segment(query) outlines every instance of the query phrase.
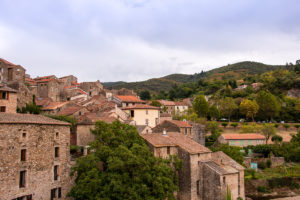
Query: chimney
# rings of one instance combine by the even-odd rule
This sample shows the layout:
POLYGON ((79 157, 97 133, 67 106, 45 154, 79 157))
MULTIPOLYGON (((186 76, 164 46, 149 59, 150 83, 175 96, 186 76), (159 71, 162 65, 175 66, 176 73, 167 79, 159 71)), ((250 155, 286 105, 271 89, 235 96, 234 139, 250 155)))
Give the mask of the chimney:
POLYGON ((167 133, 165 127, 163 130, 163 134, 161 135, 166 136, 167 136, 167 133))

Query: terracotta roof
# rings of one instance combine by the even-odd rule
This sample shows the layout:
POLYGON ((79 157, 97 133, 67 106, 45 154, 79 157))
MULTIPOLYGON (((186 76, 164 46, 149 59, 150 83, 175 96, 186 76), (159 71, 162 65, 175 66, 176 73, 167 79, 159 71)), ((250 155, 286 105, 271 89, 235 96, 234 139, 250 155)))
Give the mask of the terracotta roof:
POLYGON ((179 101, 175 102, 175 105, 178 106, 187 106, 189 105, 185 102, 181 101, 179 101))
POLYGON ((141 135, 145 140, 151 144, 156 147, 174 146, 178 146, 188 152, 192 154, 202 153, 206 153, 211 152, 209 149, 201 145, 190 138, 180 133, 173 132, 169 132, 165 135, 162 135, 162 133, 158 133, 146 134, 141 135))
POLYGON ((95 113, 88 113, 84 114, 78 121, 78 124, 83 125, 91 125, 95 124, 95 122, 99 121, 103 121, 107 123, 111 123, 117 119, 114 118, 109 116, 109 113, 106 113, 101 116, 97 116, 97 114, 95 113))
POLYGON ((43 108, 43 110, 54 110, 65 105, 69 103, 70 102, 50 102, 48 105, 43 108))
POLYGON ((6 64, 14 66, 16 65, 2 58, 0 58, 0 61, 4 62, 6 64))
POLYGON ((137 109, 151 109, 160 110, 160 108, 158 107, 148 105, 142 104, 137 104, 135 105, 122 108, 122 110, 126 110, 137 109))
POLYGON ((188 127, 193 127, 191 125, 184 121, 172 120, 164 120, 174 124, 179 127, 183 127, 181 128, 185 127, 183 128, 188 127))
POLYGON ((129 96, 131 95, 126 96, 120 95, 116 95, 116 98, 120 99, 122 102, 128 102, 132 103, 130 102, 139 103, 144 103, 144 101, 135 96, 129 96))
POLYGON ((159 100, 160 103, 165 106, 175 106, 175 102, 166 100, 159 100))
POLYGON ((223 134, 221 135, 224 139, 229 140, 257 140, 255 139, 265 140, 265 136, 264 136, 260 134, 223 134))
POLYGON ((38 79, 40 80, 35 81, 39 83, 44 82, 48 82, 53 80, 55 79, 38 79))
POLYGON ((160 117, 172 117, 172 115, 168 113, 162 113, 161 112, 160 117))
POLYGON ((38 124, 57 125, 70 125, 70 124, 65 122, 56 120, 46 117, 42 115, 23 114, 4 113, 0 113, 0 124, 38 124))
POLYGON ((37 98, 36 101, 36 105, 38 106, 42 106, 43 107, 47 105, 51 102, 52 102, 52 99, 50 98, 37 98))
POLYGON ((57 114, 59 115, 71 115, 80 110, 84 108, 85 107, 77 106, 70 106, 72 107, 68 107, 62 110, 57 114))
POLYGON ((37 83, 35 80, 27 77, 25 78, 25 82, 29 83, 31 85, 36 85, 37 83))
POLYGON ((0 87, 0 91, 11 92, 13 93, 17 93, 18 91, 4 85, 3 87, 3 85, 1 86, 0 87))

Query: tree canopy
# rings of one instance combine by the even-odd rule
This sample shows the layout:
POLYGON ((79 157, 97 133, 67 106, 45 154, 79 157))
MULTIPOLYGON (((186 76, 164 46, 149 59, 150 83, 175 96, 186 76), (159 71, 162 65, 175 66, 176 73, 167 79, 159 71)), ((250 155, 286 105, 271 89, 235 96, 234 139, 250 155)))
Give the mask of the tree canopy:
POLYGON ((95 140, 91 144, 91 153, 84 157, 78 159, 72 171, 76 178, 74 187, 70 191, 69 196, 77 200, 82 200, 86 199, 93 200, 99 199, 114 200, 132 199, 143 200, 156 200, 174 199, 174 193, 178 188, 177 170, 179 170, 182 162, 175 157, 171 157, 168 159, 156 158, 149 149, 142 137, 140 137, 135 127, 116 121, 110 124, 101 121, 96 123, 95 128, 91 131, 95 136, 95 140))
POLYGON ((234 112, 238 107, 235 103, 233 98, 229 97, 227 97, 223 99, 220 102, 220 110, 221 114, 227 117, 228 117, 228 118, 230 122, 230 119, 234 112))
POLYGON ((252 120, 253 121, 254 121, 254 117, 257 113, 259 109, 259 107, 256 101, 254 101, 246 99, 247 100, 243 100, 240 105, 240 111, 241 113, 246 115, 247 118, 251 118, 252 120))
POLYGON ((193 102, 193 108, 196 113, 199 117, 206 117, 208 113, 209 105, 204 96, 203 95, 200 95, 196 96, 196 97, 193 102))

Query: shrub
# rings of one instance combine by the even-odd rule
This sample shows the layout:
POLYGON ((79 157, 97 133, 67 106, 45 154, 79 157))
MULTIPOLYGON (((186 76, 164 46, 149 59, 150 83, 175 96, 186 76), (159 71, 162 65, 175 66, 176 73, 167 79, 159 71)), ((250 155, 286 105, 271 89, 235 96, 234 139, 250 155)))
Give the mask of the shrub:
POLYGON ((294 125, 295 128, 298 129, 300 128, 300 124, 298 124, 294 125))
POLYGON ((272 165, 272 163, 270 159, 268 159, 266 163, 266 164, 269 169, 272 165))
POLYGON ((273 148, 273 146, 271 145, 263 144, 261 145, 257 145, 252 147, 253 151, 253 152, 258 153, 259 153, 263 154, 266 159, 268 157, 270 153, 274 151, 273 148))
POLYGON ((278 122, 277 124, 276 122, 274 125, 275 128, 278 128, 279 126, 278 122))
POLYGON ((235 128, 238 126, 238 123, 232 123, 231 126, 235 128))
POLYGON ((243 198, 242 197, 238 197, 237 200, 243 200, 243 198))
POLYGON ((80 147, 75 145, 70 145, 70 153, 73 154, 79 151, 80 149, 80 147))
POLYGON ((251 124, 253 125, 242 125, 240 132, 243 133, 256 133, 260 132, 261 128, 261 127, 255 124, 251 124))
POLYGON ((283 124, 283 126, 286 130, 291 126, 289 124, 283 124))
POLYGON ((257 191, 259 192, 266 193, 267 189, 266 191, 266 187, 262 186, 258 186, 257 191))
POLYGON ((259 162, 258 164, 258 168, 261 169, 265 169, 267 166, 265 162, 259 162))
POLYGON ((222 125, 224 128, 228 126, 228 123, 226 122, 222 122, 222 125))
POLYGON ((278 135, 274 135, 271 140, 274 142, 282 142, 283 139, 282 136, 278 135))

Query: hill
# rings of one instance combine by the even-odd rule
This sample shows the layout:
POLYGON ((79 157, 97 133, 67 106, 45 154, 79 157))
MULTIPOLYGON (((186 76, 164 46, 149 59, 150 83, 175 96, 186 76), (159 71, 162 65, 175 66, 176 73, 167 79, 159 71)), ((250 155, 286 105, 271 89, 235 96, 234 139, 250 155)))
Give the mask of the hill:
POLYGON ((121 82, 123 81, 115 82, 111 82, 103 83, 104 87, 108 89, 119 89, 123 88, 132 89, 136 91, 143 90, 149 90, 153 92, 157 92, 162 90, 167 91, 171 90, 172 85, 177 84, 193 82, 201 79, 212 80, 220 79, 224 80, 231 79, 241 79, 247 75, 261 74, 265 72, 285 67, 286 66, 280 65, 267 65, 262 63, 246 61, 245 62, 241 62, 233 64, 228 65, 205 72, 197 73, 192 75, 184 74, 173 74, 163 77, 159 78, 155 78, 144 81, 136 82, 121 82))

